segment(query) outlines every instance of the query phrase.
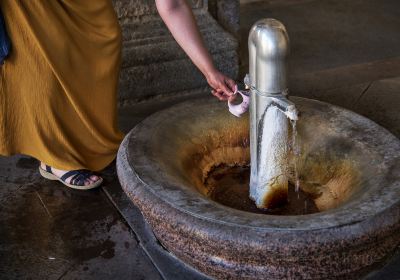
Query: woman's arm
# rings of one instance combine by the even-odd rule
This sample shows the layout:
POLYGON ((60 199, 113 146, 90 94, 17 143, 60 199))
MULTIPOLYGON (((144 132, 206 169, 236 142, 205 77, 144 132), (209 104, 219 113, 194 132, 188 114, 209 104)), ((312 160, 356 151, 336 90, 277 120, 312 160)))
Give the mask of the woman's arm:
POLYGON ((209 84, 213 89, 211 93, 221 100, 226 100, 233 97, 235 82, 217 70, 214 65, 211 57, 204 44, 191 9, 185 0, 156 0, 157 9, 160 15, 175 39, 185 52, 206 78, 209 84))

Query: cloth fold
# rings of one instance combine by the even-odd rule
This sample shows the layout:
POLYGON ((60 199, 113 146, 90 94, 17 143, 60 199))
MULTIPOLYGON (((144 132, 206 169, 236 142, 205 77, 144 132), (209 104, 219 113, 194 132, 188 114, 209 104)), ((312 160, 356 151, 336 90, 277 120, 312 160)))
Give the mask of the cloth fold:
POLYGON ((124 135, 118 128, 117 119, 117 88, 121 55, 121 32, 116 15, 110 0, 75 1, 71 0, 55 1, 4 0, 0 3, 13 46, 13 50, 6 62, 0 69, 1 84, 0 91, 0 155, 23 154, 30 155, 56 168, 65 170, 80 169, 101 170, 113 160, 124 135))

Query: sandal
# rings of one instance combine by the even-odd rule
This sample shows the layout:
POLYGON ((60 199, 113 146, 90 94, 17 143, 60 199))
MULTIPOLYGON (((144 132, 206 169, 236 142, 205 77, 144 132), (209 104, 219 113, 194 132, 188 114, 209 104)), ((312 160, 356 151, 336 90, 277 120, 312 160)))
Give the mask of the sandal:
POLYGON ((87 190, 95 188, 99 186, 103 181, 101 177, 96 181, 88 185, 85 185, 85 181, 93 175, 92 171, 82 169, 69 171, 60 177, 53 174, 50 166, 46 165, 46 170, 39 166, 39 171, 42 176, 47 179, 52 180, 57 180, 69 187, 74 189, 83 190, 87 190), (73 176, 70 181, 72 183, 66 183, 66 179, 73 176))

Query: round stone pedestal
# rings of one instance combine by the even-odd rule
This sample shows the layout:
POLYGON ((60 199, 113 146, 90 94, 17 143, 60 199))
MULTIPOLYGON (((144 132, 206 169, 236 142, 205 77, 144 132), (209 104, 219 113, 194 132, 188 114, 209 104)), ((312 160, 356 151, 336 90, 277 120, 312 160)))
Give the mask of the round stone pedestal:
POLYGON ((305 215, 275 215, 271 213, 255 213, 226 206, 213 200, 211 194, 218 186, 218 180, 210 183, 210 176, 217 168, 245 166, 249 163, 248 120, 245 116, 239 119, 229 114, 226 105, 211 98, 194 100, 182 103, 152 115, 137 126, 126 136, 119 150, 117 161, 118 176, 125 192, 140 209, 159 240, 166 248, 179 258, 207 275, 220 279, 354 279, 391 254, 400 242, 400 141, 386 130, 368 119, 347 110, 314 100, 299 98, 291 98, 301 113, 297 126, 301 155, 297 160, 302 191, 310 196, 319 212, 305 215))

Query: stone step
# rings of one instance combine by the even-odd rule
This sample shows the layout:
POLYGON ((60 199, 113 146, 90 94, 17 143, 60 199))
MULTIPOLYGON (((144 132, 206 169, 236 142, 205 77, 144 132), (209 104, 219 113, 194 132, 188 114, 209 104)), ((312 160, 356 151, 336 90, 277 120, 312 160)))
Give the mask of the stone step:
MULTIPOLYGON (((154 0, 112 0, 114 8, 120 20, 125 21, 138 22, 142 22, 145 17, 149 15, 155 15, 159 12, 157 12, 156 4, 154 0)), ((208 10, 208 0, 190 0, 186 2, 188 2, 192 9, 201 9, 208 10)))
MULTIPOLYGON (((124 41, 132 41, 130 40, 140 41, 140 39, 144 39, 157 37, 164 36, 170 36, 170 33, 166 27, 164 23, 158 15, 147 16, 147 19, 139 23, 130 22, 121 24, 123 36, 124 41)), ((194 15, 196 19, 197 25, 201 31, 202 30, 209 28, 211 23, 216 22, 207 12, 201 11, 194 11, 194 15)))
MULTIPOLYGON (((162 21, 158 16, 154 16, 152 20, 147 21, 146 24, 135 24, 131 23, 122 25, 123 39, 124 37, 123 48, 122 68, 120 79, 120 101, 124 102, 133 99, 139 100, 152 96, 202 87, 207 84, 203 77, 172 37, 162 21)), ((214 19, 206 12, 202 10, 197 10, 194 13, 206 45, 214 59, 216 65, 221 71, 234 78, 236 77, 238 72, 237 41, 232 35, 222 29, 214 19)))
MULTIPOLYGON (((122 68, 126 68, 131 66, 144 65, 162 61, 167 61, 185 58, 186 60, 186 55, 176 42, 161 20, 158 17, 150 23, 138 25, 134 24, 127 24, 122 26, 124 42, 123 45, 123 61, 122 68)), ((223 52, 229 50, 237 50, 237 42, 232 35, 224 31, 212 17, 207 13, 203 12, 201 13, 195 13, 199 28, 207 47, 211 53, 223 52)))
MULTIPOLYGON (((206 81, 200 72, 196 68, 189 59, 180 59, 159 63, 155 63, 147 65, 141 65, 134 67, 126 68, 122 70, 120 78, 120 91, 119 96, 122 104, 129 100, 133 101, 140 100, 157 95, 167 94, 167 93, 183 91, 203 87, 207 85, 206 81)), ((238 71, 238 66, 237 54, 235 50, 225 52, 212 55, 216 65, 221 71, 230 77, 235 78, 238 71)))

